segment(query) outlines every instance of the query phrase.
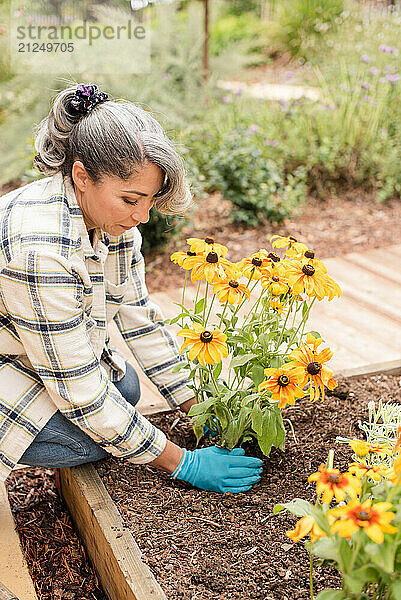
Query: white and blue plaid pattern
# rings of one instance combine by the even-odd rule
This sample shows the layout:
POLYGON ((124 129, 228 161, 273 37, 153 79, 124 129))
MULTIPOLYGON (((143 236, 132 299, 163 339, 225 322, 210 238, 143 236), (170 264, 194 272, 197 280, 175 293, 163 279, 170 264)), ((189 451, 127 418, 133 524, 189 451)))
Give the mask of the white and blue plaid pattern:
POLYGON ((145 372, 174 409, 193 396, 182 375, 173 372, 173 367, 181 360, 176 343, 164 326, 160 309, 150 301, 145 283, 144 264, 140 251, 141 237, 136 227, 118 237, 109 236, 97 228, 92 245, 71 183, 59 174, 30 184, 0 197, 0 480, 4 480, 26 449, 57 409, 89 435, 107 451, 117 456, 129 457, 132 462, 145 463, 154 460, 165 447, 166 437, 122 397, 113 384, 125 374, 125 360, 109 344, 107 324, 114 319, 129 348, 145 372))

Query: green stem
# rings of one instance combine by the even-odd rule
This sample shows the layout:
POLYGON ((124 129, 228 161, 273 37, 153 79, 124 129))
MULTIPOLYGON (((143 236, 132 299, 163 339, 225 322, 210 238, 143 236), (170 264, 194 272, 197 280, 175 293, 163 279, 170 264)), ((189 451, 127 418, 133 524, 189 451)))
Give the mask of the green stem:
POLYGON ((295 297, 292 297, 290 301, 287 313, 283 326, 278 342, 276 346, 275 351, 277 351, 280 346, 281 342, 283 338, 285 329, 293 304, 295 300, 295 297))
POLYGON ((221 328, 223 322, 223 319, 225 315, 226 310, 228 305, 228 301, 227 300, 224 306, 223 311, 221 315, 220 323, 219 324, 218 329, 222 329, 221 328))
POLYGON ((203 324, 206 328, 205 321, 205 316, 206 312, 207 300, 208 290, 209 284, 207 281, 206 286, 206 288, 205 292, 203 310, 203 314, 202 318, 203 320, 203 324))
POLYGON ((198 297, 200 289, 201 281, 199 281, 198 284, 197 290, 195 298, 194 304, 196 307, 197 300, 198 302, 198 297))
POLYGON ((286 349, 285 353, 286 355, 288 351, 296 337, 302 325, 302 330, 301 339, 302 337, 305 325, 308 319, 310 311, 314 303, 316 298, 314 298, 308 308, 297 329, 294 333, 289 342, 286 349))
MULTIPOLYGON (((233 319, 236 315, 240 309, 247 300, 246 296, 244 296, 241 302, 242 303, 239 303, 231 318, 233 319)), ((250 291, 250 295, 258 284, 258 280, 257 280, 254 285, 249 291, 250 291)), ((248 315, 251 313, 255 305, 259 300, 260 298, 260 296, 258 300, 250 310, 248 313, 248 315)), ((249 284, 251 280, 250 280, 247 286, 249 290, 249 285, 249 284)), ((246 320, 246 318, 245 317, 244 324, 246 320)))
POLYGON ((309 576, 310 597, 311 600, 314 600, 314 591, 313 572, 313 558, 312 553, 309 549, 310 564, 309 572, 309 576))
MULTIPOLYGON (((181 302, 182 306, 184 306, 185 294, 189 271, 186 271, 184 285, 183 284, 182 298, 181 302)), ((181 322, 182 327, 184 327, 184 317, 183 315, 181 322)))
POLYGON ((214 389, 216 397, 218 397, 218 391, 217 384, 214 378, 212 367, 211 365, 208 365, 208 368, 211 379, 213 389, 214 389))
POLYGON ((212 307, 215 299, 215 295, 213 295, 210 305, 209 310, 207 315, 205 325, 204 325, 206 328, 209 319, 212 307))

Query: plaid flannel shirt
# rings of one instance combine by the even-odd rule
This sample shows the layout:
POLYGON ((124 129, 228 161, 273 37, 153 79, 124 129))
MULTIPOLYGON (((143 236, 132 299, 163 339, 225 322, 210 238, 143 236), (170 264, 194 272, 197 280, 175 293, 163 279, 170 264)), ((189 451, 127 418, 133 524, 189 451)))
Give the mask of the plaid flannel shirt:
POLYGON ((109 236, 97 228, 92 246, 71 182, 60 174, 34 182, 0 197, 1 250, 0 255, 0 480, 4 480, 27 448, 57 409, 89 435, 107 451, 117 456, 129 457, 132 462, 145 463, 153 460, 165 449, 166 437, 122 397, 112 382, 121 379, 125 372, 125 360, 109 344, 107 324, 114 319, 128 346, 146 374, 156 385, 171 407, 175 408, 193 396, 181 374, 173 372, 173 367, 181 360, 176 343, 163 325, 163 317, 158 306, 150 301, 145 284, 144 263, 140 252, 141 236, 135 227, 119 237, 109 236))

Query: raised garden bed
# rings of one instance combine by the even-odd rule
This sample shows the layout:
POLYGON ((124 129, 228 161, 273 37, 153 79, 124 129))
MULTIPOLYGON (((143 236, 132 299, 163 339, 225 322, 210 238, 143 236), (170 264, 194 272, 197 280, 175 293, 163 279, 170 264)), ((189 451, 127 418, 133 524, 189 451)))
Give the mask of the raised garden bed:
MULTIPOLYGON (((295 438, 287 421, 287 442, 285 452, 274 450, 266 460, 263 478, 250 492, 238 495, 220 495, 191 488, 148 466, 138 467, 124 461, 112 459, 97 464, 97 470, 121 514, 124 524, 120 537, 130 530, 142 552, 142 559, 150 568, 169 600, 250 600, 309 599, 307 554, 302 544, 293 545, 284 533, 296 520, 287 514, 272 516, 273 505, 281 501, 288 501, 297 496, 307 499, 313 499, 313 486, 307 483, 307 478, 326 458, 330 448, 335 447, 335 466, 345 468, 351 454, 347 446, 335 442, 336 435, 354 437, 359 435, 358 420, 367 417, 367 401, 380 399, 401 402, 401 378, 396 375, 376 375, 368 377, 341 380, 339 387, 321 403, 311 405, 307 399, 300 400, 296 406, 285 410, 285 417, 292 421, 295 438)), ((172 439, 189 448, 194 447, 194 439, 187 416, 175 413, 164 413, 150 418, 172 439)), ((316 566, 316 590, 339 586, 340 580, 333 570, 316 566)))

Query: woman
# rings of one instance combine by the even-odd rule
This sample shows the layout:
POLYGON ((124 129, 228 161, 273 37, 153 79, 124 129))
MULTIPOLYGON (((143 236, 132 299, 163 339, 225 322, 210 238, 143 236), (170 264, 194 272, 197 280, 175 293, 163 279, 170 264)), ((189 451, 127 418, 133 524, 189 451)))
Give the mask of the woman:
POLYGON ((186 381, 174 368, 180 360, 177 345, 165 328, 158 307, 149 300, 145 284, 140 234, 136 226, 147 221, 153 204, 162 212, 174 214, 184 211, 191 201, 182 162, 159 123, 140 107, 124 100, 112 101, 94 85, 80 85, 58 93, 48 116, 39 127, 35 143, 35 165, 46 177, 1 197, 0 316, 0 478, 4 480, 16 463, 57 468, 99 460, 112 454, 138 464, 148 463, 202 489, 224 492, 245 492, 260 478, 261 461, 244 455, 243 449, 226 450, 210 448, 187 451, 174 444, 135 409, 140 393, 137 373, 109 344, 108 323, 114 319, 128 346, 142 368, 171 406, 187 412, 195 401, 186 381))

